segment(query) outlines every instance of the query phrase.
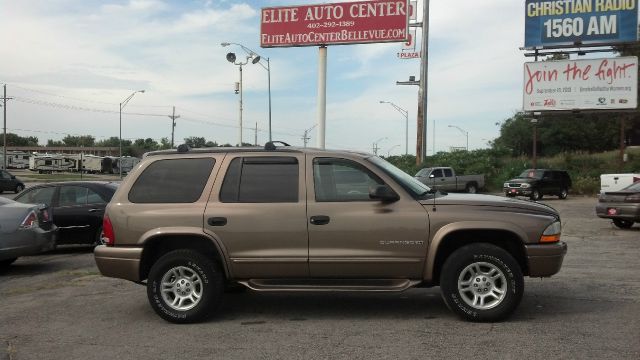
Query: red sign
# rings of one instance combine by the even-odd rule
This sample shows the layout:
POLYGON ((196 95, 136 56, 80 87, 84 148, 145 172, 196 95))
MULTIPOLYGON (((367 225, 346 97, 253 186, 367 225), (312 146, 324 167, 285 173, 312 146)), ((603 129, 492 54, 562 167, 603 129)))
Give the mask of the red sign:
POLYGON ((361 1, 357 2, 281 7, 263 8, 261 15, 261 32, 260 39, 261 47, 315 46, 322 45, 391 42, 403 42, 408 40, 409 7, 408 0, 382 0, 378 1, 361 1))

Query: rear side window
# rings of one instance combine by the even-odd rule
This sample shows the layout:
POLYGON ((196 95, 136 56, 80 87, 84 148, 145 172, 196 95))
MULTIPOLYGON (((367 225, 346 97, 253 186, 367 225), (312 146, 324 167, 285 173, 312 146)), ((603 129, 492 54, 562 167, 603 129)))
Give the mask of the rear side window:
POLYGON ((226 203, 275 203, 298 202, 299 166, 296 157, 246 157, 232 159, 226 174, 220 193, 220 201, 226 203))
POLYGON ((36 188, 25 192, 21 195, 15 198, 14 200, 22 203, 39 204, 43 203, 49 206, 51 205, 53 197, 55 191, 55 187, 51 186, 48 187, 36 188))
POLYGON ((87 188, 79 186, 64 186, 60 188, 59 194, 59 198, 58 202, 60 207, 70 206, 85 205, 87 202, 87 188))
POLYGON ((149 165, 138 178, 132 187, 128 196, 130 202, 137 203, 193 203, 199 199, 208 180, 215 163, 214 158, 199 158, 195 159, 177 159, 159 160, 149 165))

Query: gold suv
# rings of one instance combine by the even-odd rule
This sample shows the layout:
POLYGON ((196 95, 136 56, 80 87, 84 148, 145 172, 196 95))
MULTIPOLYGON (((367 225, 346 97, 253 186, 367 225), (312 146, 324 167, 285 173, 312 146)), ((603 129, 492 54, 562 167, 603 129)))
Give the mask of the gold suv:
POLYGON ((435 191, 378 157, 363 153, 277 146, 270 142, 263 148, 226 148, 192 149, 182 145, 176 150, 152 152, 124 179, 106 209, 103 228, 105 245, 96 247, 95 260, 103 275, 146 284, 149 302, 158 315, 171 322, 182 323, 200 321, 215 313, 226 288, 242 286, 258 291, 401 291, 414 287, 440 286, 446 305, 461 317, 474 321, 497 321, 510 315, 521 300, 524 287, 523 276, 547 277, 559 272, 567 247, 560 239, 561 225, 558 213, 550 207, 537 203, 495 196, 471 194, 448 194, 435 191))

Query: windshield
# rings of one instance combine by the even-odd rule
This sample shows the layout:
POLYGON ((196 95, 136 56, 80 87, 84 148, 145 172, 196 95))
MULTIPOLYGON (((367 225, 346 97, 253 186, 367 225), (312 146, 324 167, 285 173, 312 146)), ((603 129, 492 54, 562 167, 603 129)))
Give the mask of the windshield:
POLYGON ((416 197, 422 196, 431 191, 429 187, 403 171, 386 161, 376 156, 373 156, 366 159, 378 167, 397 182, 406 190, 416 197))
POLYGON ((624 189, 622 190, 629 191, 640 191, 640 181, 638 181, 624 189))
POLYGON ((526 170, 519 175, 518 177, 521 178, 532 178, 541 179, 543 175, 543 171, 541 170, 536 170, 528 169, 530 170, 526 170))

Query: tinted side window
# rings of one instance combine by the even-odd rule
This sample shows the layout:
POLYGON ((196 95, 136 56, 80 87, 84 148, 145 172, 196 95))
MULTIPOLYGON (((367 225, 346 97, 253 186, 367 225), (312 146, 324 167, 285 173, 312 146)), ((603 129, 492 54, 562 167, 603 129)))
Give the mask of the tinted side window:
POLYGON ((85 205, 87 202, 87 188, 78 186, 64 186, 60 188, 58 203, 60 207, 68 206, 85 205))
POLYGON ((26 192, 19 196, 15 198, 15 202, 16 201, 23 203, 39 204, 43 203, 51 206, 53 196, 55 188, 51 186, 50 187, 46 187, 34 189, 26 192))
POLYGON ((94 191, 90 189, 88 189, 87 202, 89 204, 103 204, 107 202, 99 195, 99 194, 94 191))
POLYGON ((233 159, 230 164, 223 183, 220 194, 220 201, 230 203, 236 202, 243 203, 267 203, 290 202, 298 202, 299 167, 297 159, 293 157, 247 157, 233 159))
POLYGON ((435 176, 434 177, 438 178, 443 177, 443 174, 442 169, 436 169, 431 173, 435 176))
POLYGON ((453 173, 451 169, 444 169, 444 176, 447 177, 452 177, 453 175, 453 173))
POLYGON ((132 187, 128 196, 130 202, 137 203, 192 203, 198 200, 200 197, 215 163, 215 159, 211 158, 198 158, 196 159, 175 159, 159 160, 149 165, 138 178, 132 187))
POLYGON ((380 185, 385 184, 382 180, 358 163, 349 160, 330 158, 316 158, 313 163, 314 169, 314 186, 316 201, 321 202, 370 201, 369 190, 371 186, 380 185))

